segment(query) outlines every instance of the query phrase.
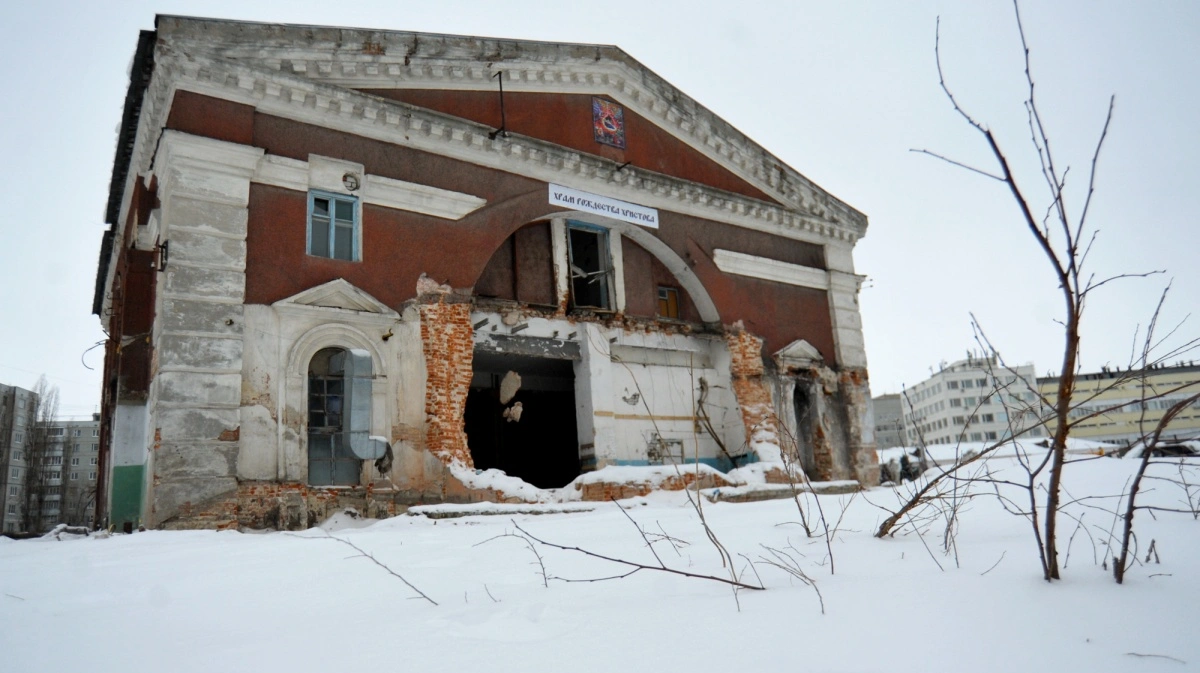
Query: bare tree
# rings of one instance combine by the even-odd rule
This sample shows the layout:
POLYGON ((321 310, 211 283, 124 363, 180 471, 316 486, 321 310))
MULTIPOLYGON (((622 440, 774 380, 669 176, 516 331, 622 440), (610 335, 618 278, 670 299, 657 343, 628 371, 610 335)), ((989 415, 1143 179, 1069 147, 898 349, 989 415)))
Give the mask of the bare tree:
MULTIPOLYGON (((1037 395, 1048 411, 1040 422, 1053 431, 1045 459, 1025 463, 1031 502, 1026 513, 1033 521, 1044 577, 1048 581, 1061 578, 1057 535, 1063 469, 1067 462, 1067 439, 1073 425, 1090 414, 1107 413, 1112 408, 1080 412, 1075 400, 1076 378, 1079 367, 1080 324, 1088 298, 1094 291, 1117 279, 1149 276, 1160 272, 1128 273, 1098 278, 1086 265, 1097 231, 1087 225, 1101 151, 1112 119, 1115 98, 1111 99, 1091 158, 1086 193, 1076 215, 1066 193, 1068 167, 1060 167, 1052 150, 1050 137, 1038 107, 1035 83, 1030 63, 1030 51, 1021 19, 1018 1, 1014 0, 1014 12, 1023 52, 1027 96, 1024 101, 1032 149, 1036 154, 1044 187, 1044 209, 1035 207, 1034 194, 1015 177, 1005 151, 991 129, 964 109, 946 82, 941 62, 940 25, 935 36, 935 54, 940 86, 958 115, 982 136, 997 166, 985 170, 925 149, 916 150, 1001 183, 1011 194, 1024 224, 1055 275, 1063 304, 1063 341, 1061 371, 1054 397, 1037 395), (1035 483, 1044 475, 1047 480, 1039 528, 1035 483)), ((933 480, 876 532, 881 537, 916 505, 927 501, 937 480, 955 473, 953 468, 933 480)), ((988 450, 959 464, 963 465, 988 455, 988 450)))
POLYGON ((25 450, 25 469, 23 477, 22 528, 27 532, 40 532, 44 529, 43 518, 49 507, 48 498, 56 484, 52 484, 53 476, 57 473, 61 482, 62 465, 51 465, 54 455, 58 453, 64 437, 54 434, 58 408, 58 388, 49 384, 45 376, 41 376, 35 386, 30 437, 25 450))

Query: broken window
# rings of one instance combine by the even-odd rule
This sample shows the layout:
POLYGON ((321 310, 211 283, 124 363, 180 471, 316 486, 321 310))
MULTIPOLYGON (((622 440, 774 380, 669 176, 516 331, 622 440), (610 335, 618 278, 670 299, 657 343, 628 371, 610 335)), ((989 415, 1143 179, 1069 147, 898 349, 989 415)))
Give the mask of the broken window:
POLYGON ((361 259, 358 241, 357 198, 314 191, 309 193, 308 206, 308 255, 352 261, 361 259))
POLYGON ((657 287, 658 303, 657 315, 664 318, 679 319, 679 308, 678 289, 664 286, 657 287))
POLYGON ((611 299, 612 264, 608 244, 608 231, 602 228, 571 222, 568 229, 572 308, 580 308, 606 310, 613 310, 611 299))

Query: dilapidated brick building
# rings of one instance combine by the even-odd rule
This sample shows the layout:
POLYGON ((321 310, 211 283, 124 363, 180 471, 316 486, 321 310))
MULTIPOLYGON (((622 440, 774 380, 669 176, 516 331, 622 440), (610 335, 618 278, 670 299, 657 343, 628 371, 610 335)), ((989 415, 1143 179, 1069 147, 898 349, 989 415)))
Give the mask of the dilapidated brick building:
POLYGON ((851 249, 866 230, 866 217, 827 193, 616 47, 160 16, 138 39, 114 168, 93 308, 108 330, 102 433, 105 514, 117 527, 305 526, 334 507, 353 505, 378 516, 415 502, 527 498, 532 488, 555 489, 604 466, 700 462, 724 470, 794 452, 811 478, 875 480, 868 386, 851 249))

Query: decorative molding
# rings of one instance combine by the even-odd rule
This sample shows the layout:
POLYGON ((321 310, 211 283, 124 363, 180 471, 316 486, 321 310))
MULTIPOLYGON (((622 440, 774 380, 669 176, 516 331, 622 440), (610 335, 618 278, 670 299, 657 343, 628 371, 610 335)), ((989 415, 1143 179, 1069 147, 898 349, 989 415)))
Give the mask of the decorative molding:
POLYGON ((824 357, 817 348, 804 339, 799 339, 773 354, 777 361, 785 365, 798 366, 806 366, 825 361, 824 357))
MULTIPOLYGON (((325 170, 337 180, 331 180, 327 174, 324 179, 314 175, 316 162, 332 166, 336 160, 311 155, 309 162, 266 154, 259 163, 253 182, 299 191, 306 191, 311 187, 342 193, 358 195, 364 203, 424 214, 457 221, 485 205, 487 200, 472 195, 365 173, 365 184, 356 192, 350 192, 343 187, 341 180, 342 172, 325 170)), ((341 161, 346 166, 357 166, 359 175, 364 175, 361 165, 341 161)))
POLYGON ((362 197, 364 202, 382 206, 420 213, 451 220, 459 220, 487 204, 486 200, 472 195, 375 175, 367 175, 362 197))
MULTIPOLYGON (((178 17, 158 17, 159 39, 191 53, 207 53, 219 59, 249 64, 257 69, 300 77, 346 89, 428 88, 493 91, 495 70, 504 70, 506 90, 606 94, 784 203, 865 234, 866 217, 828 193, 617 47, 316 26, 285 26, 178 17), (363 43, 377 47, 364 54, 363 43)), ((257 88, 248 81, 241 86, 257 88)))
MULTIPOLYGON (((618 172, 618 164, 597 156, 586 155, 543 141, 514 134, 504 137, 488 138, 491 128, 452 116, 276 72, 256 71, 240 64, 198 55, 185 55, 163 44, 156 58, 156 75, 147 94, 167 100, 179 88, 253 105, 264 112, 507 171, 523 173, 548 182, 555 182, 624 200, 815 243, 839 240, 854 243, 866 227, 831 221, 630 166, 618 172), (253 78, 252 88, 246 89, 247 77, 253 78)), ((151 105, 162 123, 169 105, 151 105)), ((145 167, 149 157, 139 156, 139 167, 145 167)))
POLYGON ((309 185, 308 168, 307 162, 276 155, 267 154, 262 157, 252 182, 274 186, 297 191, 307 191, 309 185))
POLYGON ((830 286, 829 275, 827 271, 767 258, 721 249, 715 249, 712 260, 722 272, 757 278, 797 286, 829 291, 830 286))
POLYGON ((299 309, 303 311, 336 309, 362 314, 376 314, 382 317, 399 319, 399 314, 366 292, 356 287, 344 279, 338 278, 318 286, 310 288, 288 298, 277 301, 272 305, 278 309, 299 309))

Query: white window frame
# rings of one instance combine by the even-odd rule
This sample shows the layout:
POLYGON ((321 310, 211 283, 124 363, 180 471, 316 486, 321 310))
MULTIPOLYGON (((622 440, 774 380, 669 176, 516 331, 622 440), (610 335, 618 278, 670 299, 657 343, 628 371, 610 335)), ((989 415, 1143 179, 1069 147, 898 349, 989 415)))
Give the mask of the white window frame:
POLYGON ((311 256, 344 261, 357 262, 362 261, 361 202, 357 197, 315 189, 308 191, 306 219, 306 253, 311 256), (337 229, 336 206, 335 201, 347 202, 351 204, 353 219, 351 226, 351 259, 344 259, 333 255, 335 248, 335 233, 337 229), (312 245, 313 227, 313 217, 316 199, 326 199, 331 203, 329 231, 327 244, 330 255, 325 255, 314 254, 312 245))

